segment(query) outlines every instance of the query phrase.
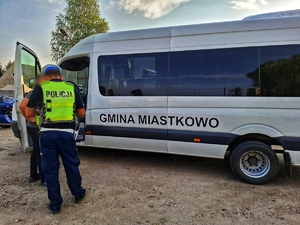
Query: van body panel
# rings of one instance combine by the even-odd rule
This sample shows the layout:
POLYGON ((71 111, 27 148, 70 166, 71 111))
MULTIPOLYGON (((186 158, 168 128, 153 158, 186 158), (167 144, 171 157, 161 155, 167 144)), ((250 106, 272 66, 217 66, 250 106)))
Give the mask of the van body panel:
POLYGON ((167 115, 167 107, 156 108, 150 107, 141 108, 139 107, 128 107, 126 108, 112 108, 114 107, 106 108, 93 108, 92 113, 92 126, 87 128, 92 132, 94 144, 96 146, 102 146, 101 142, 110 140, 107 136, 114 136, 115 141, 111 142, 110 147, 117 148, 122 145, 122 149, 129 145, 131 150, 134 143, 138 147, 132 148, 138 150, 151 151, 155 149, 160 152, 167 152, 167 126, 162 126, 159 131, 150 131, 158 126, 151 124, 152 123, 143 117, 146 115, 155 115, 158 117, 167 115), (148 139, 151 134, 155 136, 155 140, 159 142, 155 145, 146 143, 152 140, 148 139), (146 121, 142 124, 141 120, 146 121), (123 144, 118 142, 122 140, 123 144), (160 138, 156 139, 159 134, 160 138), (140 138, 135 138, 140 136, 140 138))
POLYGON ((291 163, 296 166, 300 166, 300 151, 295 151, 285 150, 285 152, 289 153, 291 158, 292 163, 291 161, 291 163))
POLYGON ((199 143, 189 143, 173 141, 169 141, 171 142, 168 142, 168 147, 169 149, 168 153, 183 155, 196 156, 198 156, 210 158, 216 158, 223 159, 225 155, 226 151, 228 147, 227 145, 207 144, 199 143))
POLYGON ((94 40, 96 35, 92 35, 82 40, 68 51, 60 61, 58 64, 60 64, 64 61, 69 60, 67 59, 79 57, 82 55, 90 55, 94 50, 94 40))
POLYGON ((284 45, 290 43, 294 44, 299 43, 299 39, 297 38, 300 34, 300 28, 291 28, 287 29, 282 29, 276 30, 276 35, 281 38, 274 40, 274 30, 266 30, 246 31, 242 31, 234 33, 228 32, 229 33, 211 34, 203 34, 188 36, 172 36, 171 41, 171 51, 182 51, 200 49, 213 49, 224 48, 245 47, 258 46, 279 45, 284 45), (234 42, 230 41, 235 38, 234 42))
POLYGON ((127 40, 115 42, 101 42, 96 44, 94 48, 94 51, 103 55, 125 54, 142 53, 161 52, 165 52, 169 51, 170 37, 166 37, 168 38, 155 38, 151 39, 131 40, 127 40))
POLYGON ((127 150, 141 151, 158 152, 163 153, 167 153, 166 149, 167 147, 167 142, 162 140, 148 140, 146 141, 142 139, 134 138, 111 137, 108 136, 93 136, 94 142, 97 147, 108 148, 127 150))
POLYGON ((210 24, 206 24, 172 27, 171 42, 170 50, 175 51, 201 49, 213 49, 224 48, 245 47, 258 46, 277 45, 294 44, 299 43, 300 28, 299 27, 300 17, 293 18, 286 18, 262 20, 240 21, 227 22, 210 24), (274 32, 276 32, 276 37, 274 37, 274 32))
POLYGON ((208 119, 215 118, 219 121, 218 127, 214 128, 210 127, 209 123, 205 127, 194 124, 193 126, 172 126, 171 129, 178 130, 176 129, 193 130, 215 132, 215 131, 243 135, 255 133, 266 135, 270 137, 289 136, 297 136, 299 128, 299 124, 294 122, 300 119, 299 109, 300 103, 300 98, 283 98, 257 97, 253 98, 249 97, 168 97, 168 113, 174 115, 180 115, 185 117, 195 117, 208 119))
POLYGON ((232 131, 233 134, 236 134, 241 136, 249 134, 261 134, 270 137, 280 137, 284 135, 274 128, 269 126, 258 124, 247 124, 249 125, 244 125, 240 127, 239 127, 232 131))
MULTIPOLYGON (((241 32, 265 30, 279 29, 284 28, 299 28, 299 23, 300 17, 287 17, 285 18, 275 18, 260 20, 256 20, 246 21, 244 20, 230 21, 211 23, 200 24, 177 26, 172 27, 172 36, 190 36, 202 34, 209 34, 230 33, 241 32)), ((232 43, 236 40, 231 40, 232 43)))
POLYGON ((127 31, 111 32, 105 33, 98 35, 97 34, 94 41, 95 43, 104 42, 114 42, 128 40, 133 40, 140 39, 138 40, 145 39, 154 39, 161 38, 170 37, 171 29, 171 27, 165 27, 161 28, 152 28, 148 29, 134 30, 129 32, 127 31))

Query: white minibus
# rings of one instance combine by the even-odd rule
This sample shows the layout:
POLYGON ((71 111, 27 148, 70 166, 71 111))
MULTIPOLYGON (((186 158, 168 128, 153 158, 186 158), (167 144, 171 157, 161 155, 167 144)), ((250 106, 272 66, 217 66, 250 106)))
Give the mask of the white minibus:
MULTIPOLYGON (((279 161, 276 153, 283 154, 289 175, 292 165, 300 165, 300 11, 292 11, 249 17, 240 21, 214 23, 97 34, 86 38, 69 50, 59 63, 63 71, 64 80, 79 85, 86 108, 86 116, 81 121, 81 129, 77 138, 78 146, 83 146, 176 154, 215 158, 224 158, 226 153, 230 151, 230 162, 233 172, 243 181, 254 184, 263 184, 275 178, 279 170, 279 161), (274 150, 271 146, 280 146, 281 151, 274 150)), ((30 79, 35 77, 41 67, 37 56, 31 49, 18 42, 16 48, 14 75, 16 104, 14 108, 14 119, 12 126, 15 136, 20 138, 23 149, 27 150, 30 146, 27 136, 26 123, 17 106, 29 89, 30 79)))

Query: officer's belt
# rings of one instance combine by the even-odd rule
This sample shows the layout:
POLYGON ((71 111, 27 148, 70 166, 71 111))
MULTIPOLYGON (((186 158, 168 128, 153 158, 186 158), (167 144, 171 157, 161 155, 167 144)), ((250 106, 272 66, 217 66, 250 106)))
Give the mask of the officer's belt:
POLYGON ((66 129, 52 128, 44 128, 43 126, 40 130, 40 132, 51 131, 57 131, 64 132, 68 132, 73 134, 74 132, 74 130, 72 129, 66 129))

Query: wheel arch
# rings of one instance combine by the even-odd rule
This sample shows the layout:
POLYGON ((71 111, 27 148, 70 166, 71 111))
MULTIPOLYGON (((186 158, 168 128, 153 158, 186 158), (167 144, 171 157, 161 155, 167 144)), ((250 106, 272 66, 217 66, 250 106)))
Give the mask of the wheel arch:
POLYGON ((271 137, 277 137, 284 136, 280 131, 272 127, 264 125, 258 124, 248 124, 237 128, 232 131, 233 134, 239 135, 241 136, 251 134, 259 134, 271 137))
POLYGON ((250 133, 242 135, 241 135, 234 139, 229 145, 226 151, 228 152, 232 152, 235 148, 237 146, 242 143, 246 141, 259 141, 264 143, 270 146, 273 145, 278 145, 283 147, 281 143, 277 140, 274 138, 264 134, 258 133, 250 133))
POLYGON ((231 141, 227 149, 227 151, 231 151, 239 144, 245 141, 249 141, 251 140, 256 141, 260 141, 268 145, 279 145, 283 147, 283 143, 279 142, 279 140, 275 137, 280 137, 284 135, 281 132, 274 128, 269 126, 258 124, 248 124, 243 126, 239 127, 232 131, 232 133, 238 135, 236 136, 238 137, 231 141))

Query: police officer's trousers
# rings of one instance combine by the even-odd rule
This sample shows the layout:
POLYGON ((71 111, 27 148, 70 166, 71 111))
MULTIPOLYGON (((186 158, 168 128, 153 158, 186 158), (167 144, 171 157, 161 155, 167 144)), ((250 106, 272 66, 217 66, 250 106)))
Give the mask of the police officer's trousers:
POLYGON ((50 201, 50 205, 49 205, 51 209, 59 209, 63 200, 61 196, 59 178, 59 156, 60 154, 63 163, 67 178, 67 182, 73 196, 85 195, 85 190, 81 186, 81 178, 79 168, 80 161, 77 155, 76 143, 74 139, 74 135, 71 133, 63 131, 44 131, 40 133, 40 142, 41 148, 40 148, 42 164, 42 168, 44 172, 47 184, 48 196, 50 201))
POLYGON ((41 181, 44 182, 45 182, 44 172, 43 171, 41 167, 40 149, 39 140, 39 128, 37 127, 31 127, 27 126, 27 131, 32 140, 33 144, 33 149, 31 153, 30 164, 30 175, 32 178, 36 178, 38 177, 37 168, 39 169, 39 173, 41 181))

